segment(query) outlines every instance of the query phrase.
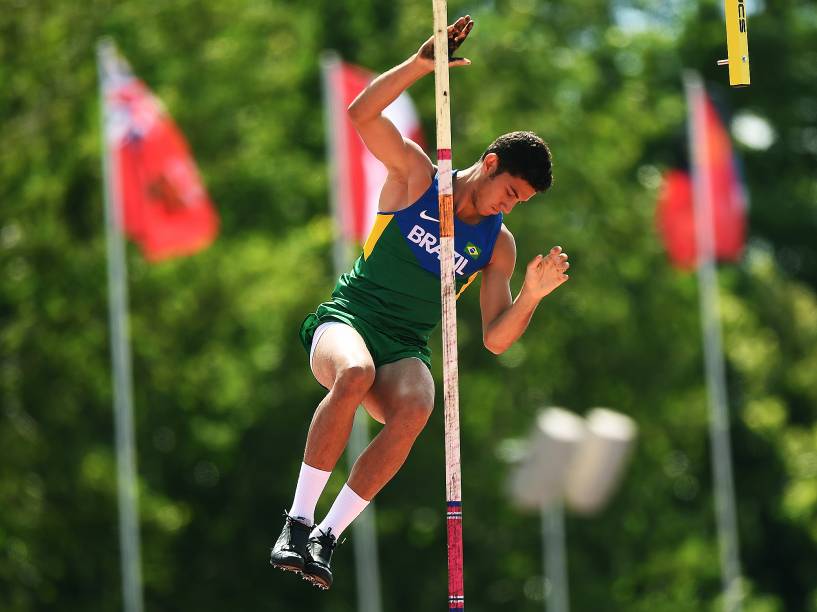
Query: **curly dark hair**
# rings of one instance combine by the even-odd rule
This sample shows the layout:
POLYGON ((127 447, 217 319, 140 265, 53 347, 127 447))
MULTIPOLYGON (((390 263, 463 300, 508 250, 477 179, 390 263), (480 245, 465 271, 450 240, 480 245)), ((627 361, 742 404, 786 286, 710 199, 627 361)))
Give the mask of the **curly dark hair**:
POLYGON ((499 159, 499 164, 495 174, 506 172, 515 177, 524 179, 538 192, 543 192, 550 188, 553 180, 552 173, 552 158, 548 145, 538 136, 532 132, 522 131, 516 131, 499 136, 486 150, 481 157, 482 161, 488 153, 496 153, 499 159))

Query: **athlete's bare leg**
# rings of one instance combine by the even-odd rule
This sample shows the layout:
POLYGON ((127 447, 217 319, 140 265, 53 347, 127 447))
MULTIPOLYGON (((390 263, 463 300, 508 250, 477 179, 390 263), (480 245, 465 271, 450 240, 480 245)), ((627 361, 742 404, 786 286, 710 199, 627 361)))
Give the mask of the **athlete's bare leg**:
POLYGON ((347 483, 358 496, 370 500, 396 473, 404 462, 416 438, 425 425, 432 411, 434 398, 434 382, 428 369, 419 359, 409 358, 381 366, 375 373, 374 364, 362 338, 353 328, 345 325, 331 326, 320 338, 313 354, 312 368, 318 382, 330 390, 316 411, 308 434, 304 462, 315 468, 328 471, 332 470, 347 444, 357 406, 362 403, 372 417, 385 425, 357 460, 347 483))
POLYGON ((385 425, 357 460, 352 469, 348 482, 349 487, 364 499, 371 500, 396 473, 403 464, 416 438, 424 427, 432 411, 434 399, 434 381, 428 369, 419 359, 409 358, 378 367, 374 384, 363 401, 364 406, 373 418, 385 425))
POLYGON ((332 471, 346 446, 351 430, 356 409, 375 382, 375 367, 364 341, 355 329, 346 325, 333 325, 324 332, 319 339, 312 358, 312 366, 316 379, 330 391, 317 407, 309 429, 303 463, 321 470, 332 471))

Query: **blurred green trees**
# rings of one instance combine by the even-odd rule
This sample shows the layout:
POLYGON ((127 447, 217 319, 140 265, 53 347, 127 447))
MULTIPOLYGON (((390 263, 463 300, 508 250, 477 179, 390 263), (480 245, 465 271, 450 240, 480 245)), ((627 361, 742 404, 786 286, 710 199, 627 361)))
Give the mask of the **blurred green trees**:
MULTIPOLYGON (((120 604, 95 47, 100 35, 113 35, 139 76, 161 97, 189 139, 224 223, 214 247, 194 257, 149 266, 132 247, 129 262, 145 586, 148 610, 352 610, 355 606, 352 548, 338 550, 336 586, 326 595, 267 567, 267 554, 292 493, 308 422, 322 391, 310 376, 296 330, 304 314, 328 295, 333 281, 318 55, 326 47, 376 71, 385 69, 409 55, 430 32, 430 4, 413 2, 227 2, 6 2, 0 14, 0 314, 0 610, 114 611, 120 604)), ((542 304, 525 338, 498 359, 481 348, 477 288, 459 300, 467 596, 470 610, 542 609, 539 518, 520 515, 508 504, 504 486, 506 441, 525 436, 537 408, 555 403, 579 411, 605 404, 636 417, 642 433, 630 472, 612 506, 600 517, 567 522, 573 609, 666 612, 718 610, 719 584, 695 278, 670 269, 652 228, 661 169, 675 160, 685 112, 679 70, 690 66, 725 84, 728 77, 713 65, 725 52, 723 24, 716 4, 637 2, 495 0, 478 3, 450 2, 449 15, 471 12, 478 25, 463 52, 474 64, 452 72, 455 166, 467 166, 499 132, 532 128, 550 141, 555 157, 555 187, 508 217, 522 264, 554 243, 571 253, 572 280, 542 304)), ((768 150, 741 147, 751 199, 751 244, 741 265, 722 268, 721 281, 747 612, 817 611, 817 296, 817 177, 817 63, 812 43, 817 32, 817 5, 813 2, 767 4, 749 20, 753 86, 723 93, 732 110, 768 119, 776 137, 768 150)), ((446 588, 441 401, 403 470, 377 500, 385 610, 443 608, 446 588)), ((411 90, 433 143, 433 83, 429 77, 411 90)), ((319 507, 325 509, 346 477, 338 468, 319 507)))

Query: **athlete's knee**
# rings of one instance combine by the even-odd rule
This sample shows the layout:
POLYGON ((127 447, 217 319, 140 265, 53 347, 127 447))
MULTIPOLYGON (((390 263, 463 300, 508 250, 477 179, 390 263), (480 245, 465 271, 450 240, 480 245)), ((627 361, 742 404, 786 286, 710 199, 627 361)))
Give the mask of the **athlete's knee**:
POLYGON ((373 364, 369 363, 359 363, 346 366, 338 370, 336 374, 333 386, 333 391, 339 393, 355 395, 361 398, 367 393, 374 383, 375 377, 375 369, 373 364))
POLYGON ((392 420, 399 426, 416 435, 424 428, 433 410, 433 398, 429 399, 422 394, 407 394, 395 399, 396 410, 394 412, 392 420))

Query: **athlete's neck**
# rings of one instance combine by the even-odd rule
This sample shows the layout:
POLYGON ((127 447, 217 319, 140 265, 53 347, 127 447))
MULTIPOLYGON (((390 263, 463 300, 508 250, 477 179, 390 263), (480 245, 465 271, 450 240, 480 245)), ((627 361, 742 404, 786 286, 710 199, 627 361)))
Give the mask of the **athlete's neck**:
POLYGON ((455 216, 461 221, 467 224, 475 225, 482 221, 485 217, 479 213, 476 204, 476 198, 478 183, 480 178, 479 174, 480 166, 478 162, 471 166, 471 167, 458 171, 454 178, 453 187, 453 204, 455 216))

